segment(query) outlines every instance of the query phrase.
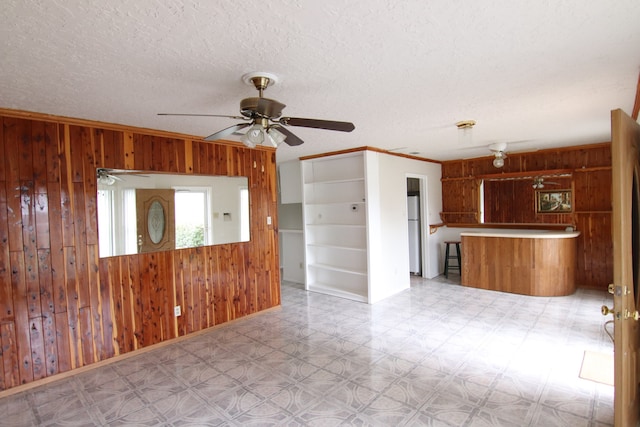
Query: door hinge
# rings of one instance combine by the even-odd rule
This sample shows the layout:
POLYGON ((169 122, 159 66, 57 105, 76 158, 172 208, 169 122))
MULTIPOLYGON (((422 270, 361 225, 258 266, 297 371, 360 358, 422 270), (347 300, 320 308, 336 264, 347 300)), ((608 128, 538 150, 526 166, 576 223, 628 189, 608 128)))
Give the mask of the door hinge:
POLYGON ((636 310, 632 312, 625 308, 624 315, 625 320, 630 319, 637 321, 640 319, 640 313, 636 310))
POLYGON ((613 284, 609 284, 608 287, 608 293, 619 297, 624 295, 628 295, 630 292, 627 287, 628 286, 621 286, 613 284))

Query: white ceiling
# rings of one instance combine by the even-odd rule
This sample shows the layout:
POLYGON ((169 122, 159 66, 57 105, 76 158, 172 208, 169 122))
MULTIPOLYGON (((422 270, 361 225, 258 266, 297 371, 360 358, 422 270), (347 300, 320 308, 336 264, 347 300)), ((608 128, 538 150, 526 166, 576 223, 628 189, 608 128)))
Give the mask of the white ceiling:
POLYGON ((307 155, 365 145, 443 160, 489 155, 488 144, 507 141, 513 151, 602 142, 610 139, 610 110, 620 108, 631 114, 640 70, 640 2, 636 0, 507 0, 321 1, 265 0, 261 1, 151 0, 3 0, 0 15, 0 107, 39 112, 205 136, 238 122, 224 118, 156 116, 157 112, 238 114, 240 100, 258 93, 240 80, 243 73, 267 70, 280 78, 264 95, 287 104, 283 115, 354 122, 356 129, 350 133, 290 127, 306 143, 296 148, 281 144, 276 153, 279 162, 307 155), (456 121, 476 119, 471 148, 459 141, 456 121))

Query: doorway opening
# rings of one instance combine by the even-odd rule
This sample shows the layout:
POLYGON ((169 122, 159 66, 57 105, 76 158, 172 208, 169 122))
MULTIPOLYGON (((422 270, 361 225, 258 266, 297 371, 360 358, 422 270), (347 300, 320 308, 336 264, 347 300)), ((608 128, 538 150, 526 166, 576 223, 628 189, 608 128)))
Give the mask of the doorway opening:
POLYGON ((418 175, 407 175, 406 181, 407 207, 407 224, 409 248, 409 274, 424 277, 429 277, 428 264, 426 261, 428 257, 427 235, 424 230, 428 230, 427 218, 426 214, 427 210, 426 177, 418 175))

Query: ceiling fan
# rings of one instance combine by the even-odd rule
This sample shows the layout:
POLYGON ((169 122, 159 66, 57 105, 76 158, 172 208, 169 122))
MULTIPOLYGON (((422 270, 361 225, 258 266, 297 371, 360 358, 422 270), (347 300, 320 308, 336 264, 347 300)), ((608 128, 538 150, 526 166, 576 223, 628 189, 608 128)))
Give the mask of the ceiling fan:
POLYGON ((96 171, 97 176, 97 180, 99 184, 110 186, 114 184, 117 181, 123 181, 120 177, 111 173, 109 169, 102 168, 98 168, 96 171))
POLYGON ((114 184, 117 181, 123 181, 123 178, 119 175, 133 175, 141 177, 148 178, 148 175, 141 174, 140 171, 132 170, 122 170, 106 168, 97 168, 96 173, 97 179, 99 184, 110 186, 114 184))
POLYGON ((538 176, 533 178, 533 182, 532 187, 535 189, 540 189, 544 188, 545 184, 552 185, 560 185, 560 183, 554 182, 544 181, 544 177, 540 176, 538 176))
POLYGON ((244 129, 249 128, 241 137, 241 141, 247 146, 252 148, 265 142, 276 148, 283 142, 291 146, 296 146, 305 142, 288 130, 286 126, 295 126, 349 132, 355 129, 354 124, 349 122, 334 121, 304 118, 286 117, 280 117, 285 105, 273 99, 263 97, 264 90, 269 86, 275 84, 278 80, 275 75, 263 72, 246 73, 242 78, 245 83, 254 86, 258 92, 258 97, 244 98, 240 103, 240 116, 209 114, 195 114, 161 113, 157 115, 190 116, 223 117, 245 121, 221 130, 203 138, 208 141, 215 141, 239 132, 244 129))

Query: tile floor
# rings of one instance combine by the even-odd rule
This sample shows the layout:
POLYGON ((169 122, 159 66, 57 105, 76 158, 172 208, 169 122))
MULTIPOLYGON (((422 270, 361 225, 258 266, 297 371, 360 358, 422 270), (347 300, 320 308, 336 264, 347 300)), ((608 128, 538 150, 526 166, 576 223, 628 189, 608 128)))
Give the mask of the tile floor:
POLYGON ((43 386, 0 399, 0 426, 60 425, 273 426, 368 426, 613 426, 613 387, 578 378, 584 350, 612 352, 612 343, 604 331, 600 305, 611 302, 606 293, 579 289, 573 296, 552 298, 528 297, 461 287, 455 281, 458 276, 451 275, 449 279, 425 280, 413 277, 411 289, 372 306, 302 290, 297 284, 284 283, 282 289, 282 308, 215 329, 210 332, 43 386))

